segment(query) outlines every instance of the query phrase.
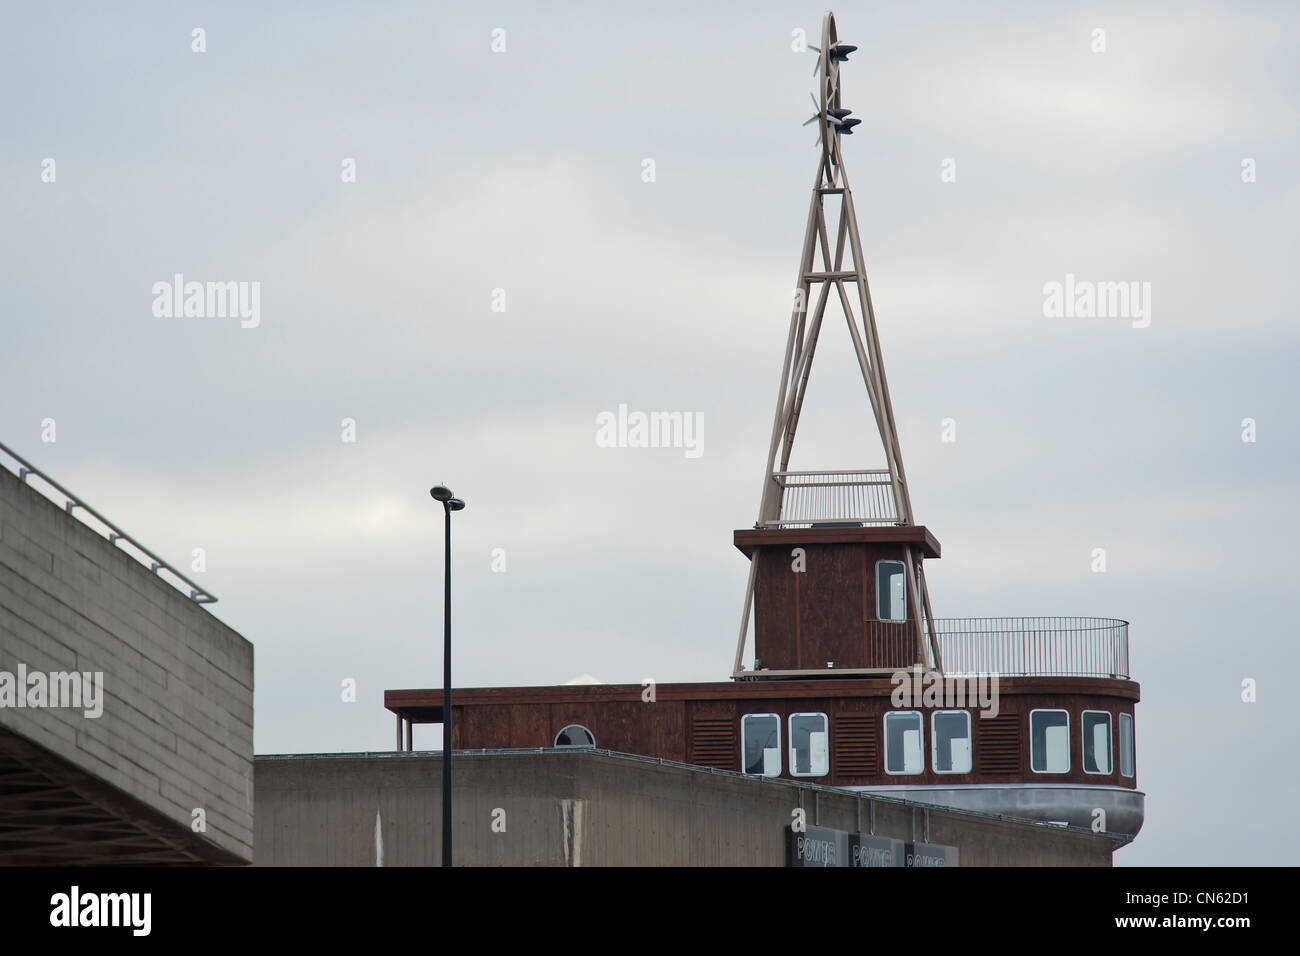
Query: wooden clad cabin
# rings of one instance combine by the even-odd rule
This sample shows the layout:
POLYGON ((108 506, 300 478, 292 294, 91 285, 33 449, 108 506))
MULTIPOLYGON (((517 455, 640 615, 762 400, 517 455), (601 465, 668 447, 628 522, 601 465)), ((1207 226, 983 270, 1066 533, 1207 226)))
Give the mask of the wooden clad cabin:
MULTIPOLYGON (((592 685, 463 689, 453 690, 453 750, 588 746, 759 776, 812 779, 834 787, 900 787, 1004 784, 1035 779, 1056 784, 1101 785, 1137 789, 1131 723, 1140 688, 1132 681, 1096 678, 1021 677, 999 679, 996 715, 982 716, 976 693, 966 681, 966 706, 894 706, 891 698, 904 684, 882 678, 833 679, 640 685, 592 685), (1029 716, 1036 712, 1065 715, 1066 753, 1050 765, 1046 732, 1035 742, 1029 716), (889 724, 908 714, 920 715, 920 733, 913 744, 889 724), (825 764, 811 759, 810 735, 826 734, 825 764), (802 714, 814 729, 791 739, 792 721, 802 714), (780 754, 764 766, 762 752, 774 744, 780 754), (969 740, 965 763, 953 741, 969 740), (1095 724, 1103 724, 1106 744, 1099 748, 1095 724), (754 721, 759 716, 775 717, 775 722, 754 721)), ((389 690, 384 705, 399 718, 399 738, 407 723, 442 723, 442 699, 440 690, 389 690)))
POLYGON ((757 671, 792 672, 819 669, 862 669, 892 671, 910 666, 918 660, 917 631, 908 607, 904 547, 910 544, 917 559, 940 556, 940 544, 924 526, 865 527, 858 525, 740 530, 734 533, 735 545, 756 564, 754 645, 757 671))

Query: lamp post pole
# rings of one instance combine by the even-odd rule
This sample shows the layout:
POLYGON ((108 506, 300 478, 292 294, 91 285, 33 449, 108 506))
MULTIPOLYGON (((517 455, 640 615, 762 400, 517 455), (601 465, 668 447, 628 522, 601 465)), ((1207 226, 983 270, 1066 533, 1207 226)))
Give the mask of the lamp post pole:
POLYGON ((442 867, 452 867, 452 753, 451 656, 451 512, 464 509, 465 505, 463 501, 455 497, 446 486, 439 485, 430 490, 431 496, 443 504, 445 516, 444 634, 443 699, 442 718, 443 734, 442 811, 442 867))

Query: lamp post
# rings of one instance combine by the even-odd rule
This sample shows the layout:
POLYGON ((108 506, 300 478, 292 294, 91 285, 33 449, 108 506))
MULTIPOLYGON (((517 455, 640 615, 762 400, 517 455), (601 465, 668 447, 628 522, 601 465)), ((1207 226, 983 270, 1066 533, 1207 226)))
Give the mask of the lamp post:
POLYGON ((442 828, 442 867, 452 866, 452 837, 451 819, 452 809, 451 768, 452 753, 451 658, 451 512, 465 509, 464 501, 455 497, 449 488, 440 484, 430 490, 431 497, 443 504, 445 516, 444 636, 443 719, 442 828))

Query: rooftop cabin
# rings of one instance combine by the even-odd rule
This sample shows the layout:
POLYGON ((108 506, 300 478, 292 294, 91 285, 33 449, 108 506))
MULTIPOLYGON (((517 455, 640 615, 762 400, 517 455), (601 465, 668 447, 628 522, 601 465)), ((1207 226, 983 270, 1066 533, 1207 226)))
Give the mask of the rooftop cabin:
POLYGON ((909 594, 905 547, 910 545, 918 575, 921 556, 938 557, 939 544, 924 527, 871 528, 814 526, 801 528, 735 531, 734 543, 755 565, 754 670, 748 676, 804 676, 807 671, 867 674, 886 673, 927 661, 909 594))

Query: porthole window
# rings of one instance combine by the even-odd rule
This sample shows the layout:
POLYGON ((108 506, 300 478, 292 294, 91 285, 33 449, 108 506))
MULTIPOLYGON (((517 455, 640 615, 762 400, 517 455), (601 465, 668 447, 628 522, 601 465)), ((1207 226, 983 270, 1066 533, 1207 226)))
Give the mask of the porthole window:
POLYGON ((1066 773, 1070 769, 1069 736, 1069 713, 1064 710, 1043 710, 1030 711, 1031 769, 1036 773, 1066 773))
POLYGON ((595 747, 595 736, 583 725, 567 725, 556 735, 554 747, 595 747))
POLYGON ((1112 771, 1111 715, 1107 712, 1085 710, 1082 714, 1083 754, 1083 766, 1086 773, 1109 775, 1112 771))
POLYGON ((919 711, 887 713, 884 718, 885 734, 885 769, 888 774, 898 775, 920 774, 923 770, 923 720, 919 711))
POLYGON ((882 560, 876 563, 876 585, 877 619, 883 621, 906 621, 906 581, 905 566, 902 561, 882 560))
POLYGON ((825 776, 829 771, 827 716, 821 713, 802 713, 791 715, 789 719, 790 765, 791 775, 801 777, 825 776))
POLYGON ((1130 778, 1134 777, 1134 748, 1133 719, 1132 715, 1121 713, 1119 717, 1119 754, 1120 772, 1122 776, 1130 778))
POLYGON ((782 763, 780 737, 780 717, 775 714, 747 714, 742 719, 742 743, 743 773, 751 775, 780 776, 782 763))
POLYGON ((970 712, 963 710, 935 711, 932 716, 932 767, 936 773, 970 773, 972 769, 971 726, 970 712))

